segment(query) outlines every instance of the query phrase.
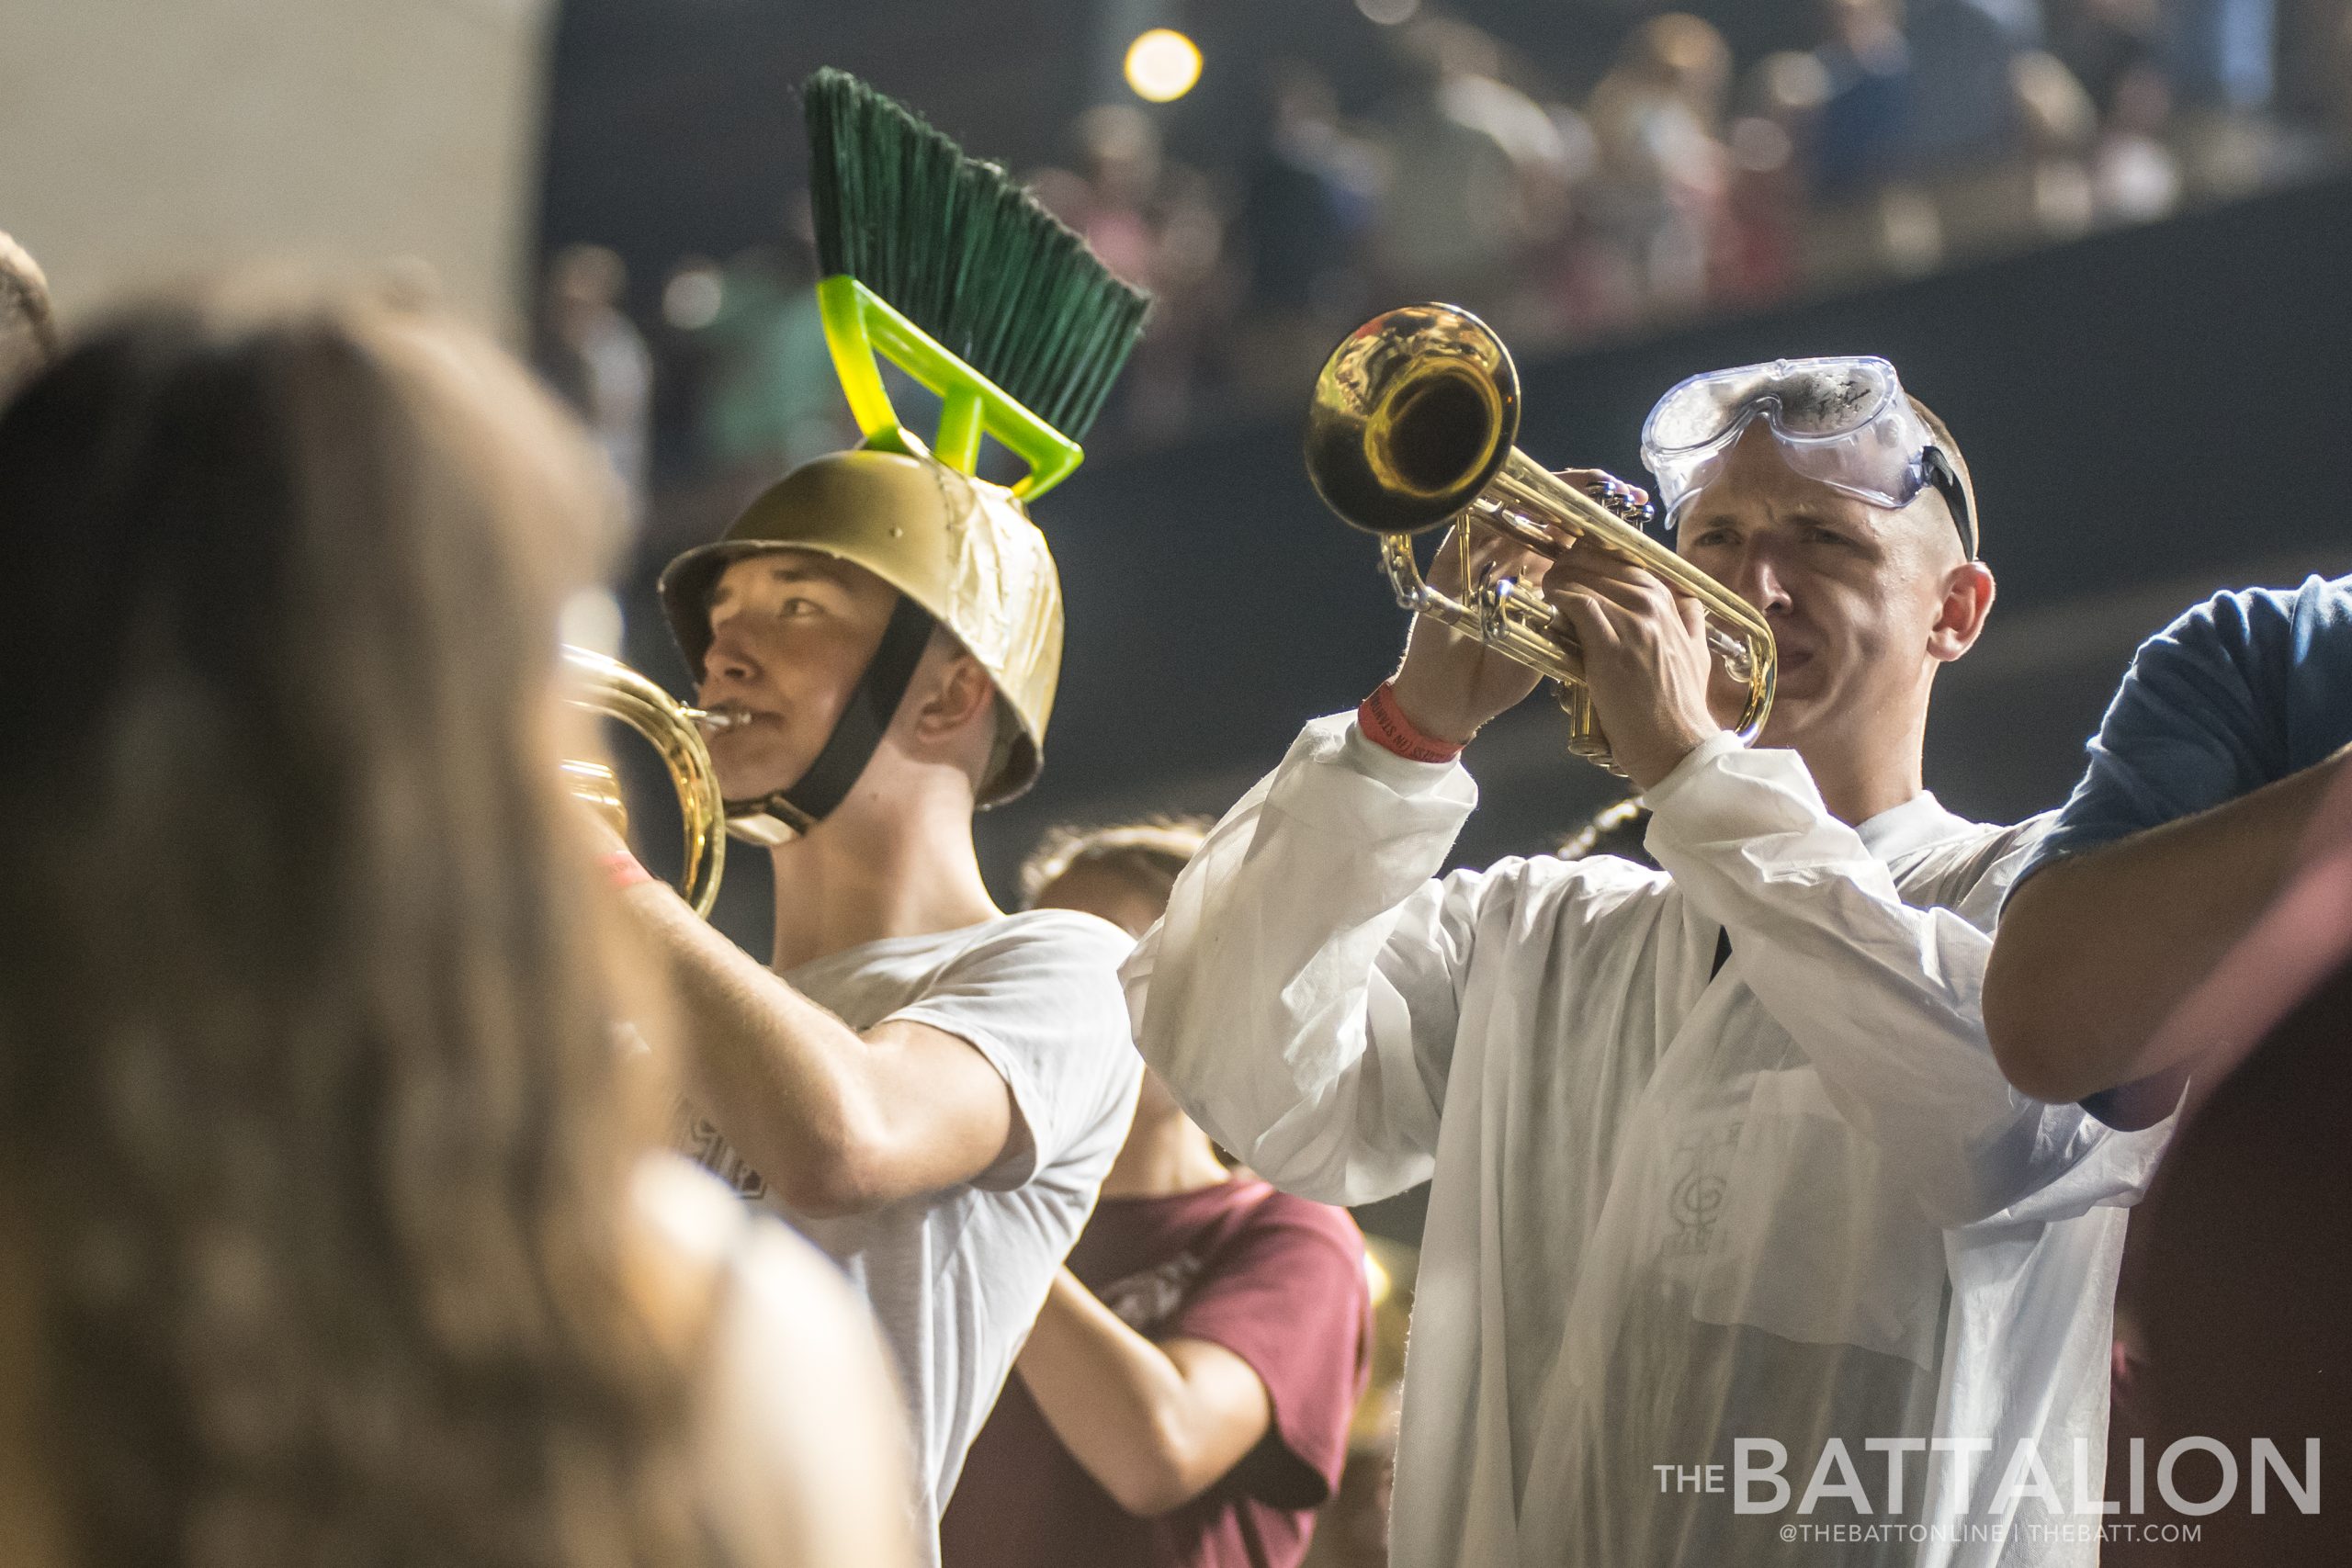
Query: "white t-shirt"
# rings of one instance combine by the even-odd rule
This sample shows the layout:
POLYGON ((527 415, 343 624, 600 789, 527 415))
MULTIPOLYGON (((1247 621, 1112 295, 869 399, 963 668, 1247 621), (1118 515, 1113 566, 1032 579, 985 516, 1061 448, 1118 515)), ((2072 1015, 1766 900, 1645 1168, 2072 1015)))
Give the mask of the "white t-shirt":
POLYGON ((916 1482, 926 1518, 934 1522, 950 1496, 968 1447, 989 1413, 1057 1269, 1090 1216, 1101 1184, 1127 1134, 1141 1073, 1116 973, 1133 942, 1108 921, 1070 911, 1039 909, 956 931, 868 942, 785 973, 786 982, 861 1032, 890 1019, 925 1023, 971 1043, 1007 1082, 1017 1123, 1004 1157, 974 1182, 859 1215, 820 1220, 790 1212, 707 1122, 697 1121, 692 1152, 744 1194, 766 1203, 837 1259, 870 1304, 906 1386, 918 1457, 916 1482))

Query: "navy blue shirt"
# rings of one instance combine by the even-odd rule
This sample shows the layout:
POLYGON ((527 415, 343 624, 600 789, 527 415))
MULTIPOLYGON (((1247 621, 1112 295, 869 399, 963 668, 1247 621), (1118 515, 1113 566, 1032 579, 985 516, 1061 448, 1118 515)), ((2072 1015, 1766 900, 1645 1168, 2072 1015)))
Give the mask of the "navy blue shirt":
MULTIPOLYGON (((2352 740, 2352 576, 2328 581, 2313 576, 2294 591, 2258 589, 2221 593, 2187 613, 2141 647, 2088 750, 2087 771, 2018 878, 2018 884, 2052 862, 2211 808, 2323 761, 2352 740)), ((2083 1102, 2095 1114, 2121 1125, 2146 1124, 2147 1094, 2128 1084, 2083 1102)), ((2154 1116, 2169 1112, 2170 1096, 2154 1116)))

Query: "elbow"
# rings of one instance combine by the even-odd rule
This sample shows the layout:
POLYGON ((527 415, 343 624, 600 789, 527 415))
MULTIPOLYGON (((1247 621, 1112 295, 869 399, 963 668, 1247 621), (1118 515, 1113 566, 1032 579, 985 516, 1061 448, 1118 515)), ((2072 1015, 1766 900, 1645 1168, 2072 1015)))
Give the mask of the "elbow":
POLYGON ((1982 999, 1984 1032, 1996 1063, 2009 1083, 2022 1093, 2038 1100, 2060 1100, 2063 1074, 2054 1031, 2049 1027, 2045 1011, 2036 1002, 2028 977, 2014 974, 2015 965, 2003 963, 2003 949, 1996 947, 1986 971, 1982 999))
POLYGON ((2074 1101, 2101 1086, 2084 1081, 2084 1056, 2092 1041, 2076 1010, 2068 1005, 2069 980, 2063 959, 2066 949, 2036 918, 2035 886, 2029 885, 2012 899, 1986 964, 1981 998, 1984 1029, 1996 1063, 2013 1087, 2035 1100, 2059 1103, 2074 1101))
POLYGON ((882 1205, 872 1194, 872 1189, 849 1173, 834 1171, 811 1171, 801 1173, 789 1181, 770 1183, 785 1205, 795 1213, 812 1220, 832 1220, 867 1213, 882 1205))
POLYGON ((893 1199, 886 1177, 881 1140, 844 1122, 825 1129, 781 1138, 769 1163, 756 1166, 783 1203, 797 1214, 818 1220, 838 1219, 872 1213, 893 1199))
POLYGON ((1156 1518, 1172 1512, 1199 1495, 1199 1490, 1188 1488, 1171 1472, 1160 1474, 1138 1474, 1104 1488, 1125 1513, 1138 1518, 1156 1518))
POLYGON ((1202 1476, 1183 1436, 1157 1422, 1148 1440, 1125 1464, 1099 1478, 1106 1491, 1124 1512, 1139 1518, 1154 1518, 1170 1513, 1197 1498, 1220 1478, 1215 1475, 1202 1476))

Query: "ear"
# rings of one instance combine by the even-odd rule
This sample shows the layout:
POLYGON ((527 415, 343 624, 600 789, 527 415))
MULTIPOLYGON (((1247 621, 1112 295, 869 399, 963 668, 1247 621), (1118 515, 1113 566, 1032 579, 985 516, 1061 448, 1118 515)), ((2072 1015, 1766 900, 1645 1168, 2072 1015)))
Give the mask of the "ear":
POLYGON ((909 693, 915 737, 934 743, 962 733, 979 717, 993 725, 995 691, 992 682, 977 659, 952 639, 942 637, 926 652, 914 691, 909 693))
POLYGON ((1927 652, 1939 662, 1955 661, 1970 649, 1982 632, 1995 600, 1996 589, 1994 576, 1981 562, 1970 561, 1951 569, 1945 577, 1937 615, 1929 629, 1927 652))

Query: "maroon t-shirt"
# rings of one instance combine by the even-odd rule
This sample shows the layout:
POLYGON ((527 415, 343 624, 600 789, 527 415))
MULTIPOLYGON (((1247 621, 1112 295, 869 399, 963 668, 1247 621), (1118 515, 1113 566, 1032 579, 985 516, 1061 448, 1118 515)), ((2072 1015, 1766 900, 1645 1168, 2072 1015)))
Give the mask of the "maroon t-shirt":
POLYGON ((1267 1386, 1273 1414, 1268 1436, 1229 1472, 1194 1501, 1155 1519, 1128 1515, 1088 1475, 1052 1433, 1016 1371, 970 1452, 940 1529, 944 1568, 1293 1568, 1304 1556, 1316 1508, 1329 1497, 1343 1464, 1350 1417, 1367 1374, 1370 1317, 1361 1234, 1344 1211, 1280 1193, 1257 1177, 1243 1174, 1216 1187, 1169 1198, 1104 1198, 1068 1260, 1073 1274, 1129 1325, 1156 1342, 1182 1337, 1215 1342, 1242 1358, 1267 1386))

